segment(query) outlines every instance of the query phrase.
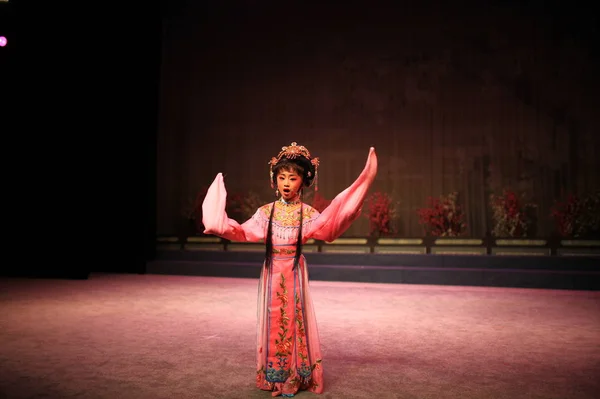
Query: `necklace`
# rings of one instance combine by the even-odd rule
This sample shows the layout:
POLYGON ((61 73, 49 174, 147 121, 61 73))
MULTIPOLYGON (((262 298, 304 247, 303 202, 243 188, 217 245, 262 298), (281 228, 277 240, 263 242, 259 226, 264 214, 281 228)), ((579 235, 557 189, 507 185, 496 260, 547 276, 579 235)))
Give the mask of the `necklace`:
POLYGON ((300 202, 301 202, 299 198, 297 200, 293 201, 286 201, 282 198, 280 198, 279 201, 280 202, 285 205, 288 206, 290 206, 300 204, 300 202))

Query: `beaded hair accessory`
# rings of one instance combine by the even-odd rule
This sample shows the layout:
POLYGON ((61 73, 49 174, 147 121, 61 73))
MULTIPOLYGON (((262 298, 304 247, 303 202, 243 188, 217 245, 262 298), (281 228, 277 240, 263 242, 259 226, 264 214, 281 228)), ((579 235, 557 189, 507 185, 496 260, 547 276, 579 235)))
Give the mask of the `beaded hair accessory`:
MULTIPOLYGON (((299 147, 296 142, 292 142, 290 146, 284 146, 277 156, 272 158, 269 162, 270 170, 271 188, 274 188, 273 177, 273 168, 282 158, 293 159, 301 156, 307 159, 314 166, 315 170, 315 175, 311 182, 310 186, 315 185, 315 191, 318 191, 317 178, 318 169, 319 163, 319 158, 317 157, 311 158, 310 153, 307 148, 301 145, 299 147)), ((311 171, 306 172, 310 178, 311 176, 311 171)))

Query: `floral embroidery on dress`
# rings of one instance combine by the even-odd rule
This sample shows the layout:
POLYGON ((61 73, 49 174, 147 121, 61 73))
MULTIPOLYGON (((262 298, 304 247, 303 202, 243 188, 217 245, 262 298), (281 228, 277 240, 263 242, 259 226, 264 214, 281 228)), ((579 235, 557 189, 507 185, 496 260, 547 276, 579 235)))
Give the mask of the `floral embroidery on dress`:
MULTIPOLYGON (((292 227, 290 226, 298 227, 300 205, 293 207, 280 207, 276 206, 273 217, 273 222, 283 227, 292 227)), ((304 204, 302 207, 303 211, 303 223, 314 218, 317 211, 309 205, 304 204)), ((271 211, 272 203, 261 206, 261 211, 262 215, 268 221, 271 211)))
POLYGON ((268 363, 268 367, 266 373, 267 381, 272 382, 285 382, 290 374, 288 356, 292 355, 293 341, 292 334, 288 335, 288 326, 290 319, 287 314, 286 307, 288 303, 288 293, 285 276, 281 274, 280 286, 281 290, 276 292, 276 296, 281 301, 280 311, 280 315, 278 319, 279 329, 278 334, 279 338, 275 340, 276 348, 275 358, 277 357, 277 368, 275 368, 272 361, 268 363))
POLYGON ((259 370, 257 370, 256 382, 259 383, 260 383, 263 377, 266 372, 263 365, 259 370))
MULTIPOLYGON (((308 390, 313 391, 317 391, 320 386, 315 380, 316 379, 311 379, 309 382, 308 386, 308 390)), ((311 366, 311 372, 316 369, 320 369, 321 365, 322 359, 317 359, 315 363, 311 366)))
POLYGON ((298 293, 295 294, 295 302, 296 324, 297 348, 297 352, 299 359, 298 373, 302 378, 302 383, 307 384, 310 380, 312 369, 310 366, 306 343, 306 335, 304 325, 302 305, 298 293))
MULTIPOLYGON (((273 217, 272 230, 274 236, 280 239, 288 240, 296 238, 298 234, 299 220, 299 213, 300 207, 299 205, 291 210, 287 208, 293 207, 276 207, 273 217)), ((261 228, 266 231, 268 224, 273 203, 269 203, 264 205, 257 211, 253 217, 254 222, 261 228)), ((303 211, 302 220, 303 228, 308 226, 321 214, 312 207, 304 203, 302 207, 303 211)))

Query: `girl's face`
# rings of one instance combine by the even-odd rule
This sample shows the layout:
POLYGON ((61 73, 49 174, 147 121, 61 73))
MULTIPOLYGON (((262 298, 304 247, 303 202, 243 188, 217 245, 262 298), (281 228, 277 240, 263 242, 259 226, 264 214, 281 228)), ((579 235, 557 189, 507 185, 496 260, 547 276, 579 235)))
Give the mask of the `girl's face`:
POLYGON ((288 201, 296 199, 302 187, 302 177, 298 175, 295 171, 291 170, 281 170, 276 177, 278 190, 284 200, 288 201))

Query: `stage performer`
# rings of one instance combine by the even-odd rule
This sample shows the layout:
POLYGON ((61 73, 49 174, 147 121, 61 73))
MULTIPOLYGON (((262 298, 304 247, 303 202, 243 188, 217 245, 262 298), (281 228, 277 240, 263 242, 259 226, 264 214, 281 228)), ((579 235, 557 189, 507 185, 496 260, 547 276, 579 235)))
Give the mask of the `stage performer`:
POLYGON ((330 242, 340 236, 360 214, 365 197, 376 175, 377 169, 377 158, 374 148, 370 148, 366 164, 356 181, 334 198, 329 206, 321 213, 301 201, 302 191, 316 183, 318 176, 319 157, 312 157, 306 147, 293 142, 290 146, 284 146, 277 156, 269 161, 271 187, 276 190, 277 201, 261 206, 250 219, 241 224, 229 218, 225 211, 226 193, 222 174, 218 173, 208 190, 202 205, 204 232, 237 242, 266 242, 265 262, 260 275, 257 313, 256 384, 258 388, 269 391, 275 396, 293 397, 300 389, 322 394, 324 388, 322 359, 316 319, 309 288, 309 279, 306 260, 302 253, 302 245, 310 238, 330 242))

